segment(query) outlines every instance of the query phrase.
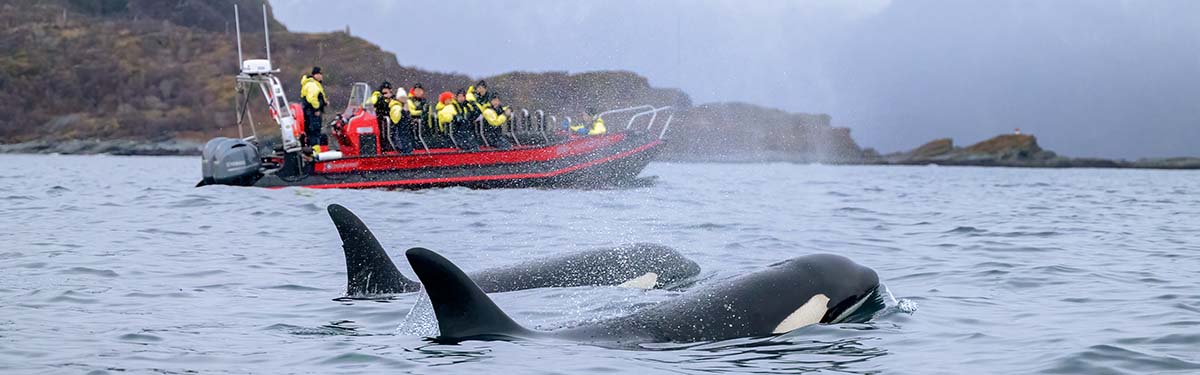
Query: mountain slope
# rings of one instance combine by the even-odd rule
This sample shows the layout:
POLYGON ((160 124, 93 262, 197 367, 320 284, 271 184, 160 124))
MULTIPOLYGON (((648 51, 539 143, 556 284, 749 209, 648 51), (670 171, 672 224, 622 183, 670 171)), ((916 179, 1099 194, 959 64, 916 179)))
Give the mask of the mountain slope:
MULTIPOLYGON (((39 142, 54 144, 69 140, 121 140, 141 142, 201 141, 217 135, 237 135, 233 117, 234 87, 232 76, 238 69, 232 9, 238 3, 246 58, 262 57, 262 1, 247 0, 49 0, 0 3, 0 48, 10 52, 0 57, 0 109, 0 143, 39 142)), ((849 136, 849 129, 830 127, 828 115, 794 114, 751 105, 724 103, 694 106, 688 96, 679 90, 651 87, 647 79, 631 72, 607 71, 574 74, 514 72, 487 78, 491 87, 506 97, 509 104, 578 118, 586 108, 606 109, 641 104, 670 105, 678 109, 671 128, 666 158, 681 160, 805 160, 856 161, 864 154, 849 136)), ((405 87, 420 81, 432 94, 464 87, 475 80, 465 75, 439 73, 403 66, 397 57, 362 39, 343 32, 317 33, 293 33, 273 18, 268 7, 273 60, 293 101, 298 95, 298 77, 316 64, 326 71, 326 91, 335 110, 344 107, 350 84, 361 80, 374 85, 384 79, 405 87)))

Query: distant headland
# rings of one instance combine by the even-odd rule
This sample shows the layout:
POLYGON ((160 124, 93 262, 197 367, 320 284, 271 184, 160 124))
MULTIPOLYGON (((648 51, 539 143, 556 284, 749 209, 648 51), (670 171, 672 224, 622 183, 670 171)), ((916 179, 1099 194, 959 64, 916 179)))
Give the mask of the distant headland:
POLYGON ((1189 157, 1171 158, 1148 158, 1131 161, 1094 158, 1076 158, 1066 157, 1040 147, 1035 136, 1024 134, 1008 134, 994 137, 966 147, 956 147, 951 139, 944 138, 931 141, 911 151, 871 157, 866 161, 871 164, 906 165, 925 165, 930 164, 954 166, 990 166, 1044 168, 1137 168, 1160 169, 1200 169, 1200 158, 1189 157))

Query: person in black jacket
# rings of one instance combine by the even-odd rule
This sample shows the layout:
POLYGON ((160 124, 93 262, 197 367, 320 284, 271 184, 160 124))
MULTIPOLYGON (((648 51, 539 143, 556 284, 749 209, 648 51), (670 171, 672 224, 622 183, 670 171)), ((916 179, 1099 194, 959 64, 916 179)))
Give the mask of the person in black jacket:
MULTIPOLYGON (((383 81, 378 90, 374 92, 367 102, 373 106, 376 117, 381 140, 389 140, 391 131, 390 116, 390 104, 392 101, 392 87, 389 81, 383 81)), ((386 151, 391 148, 388 142, 384 142, 381 148, 386 151)))
POLYGON ((456 97, 454 103, 456 113, 451 131, 453 132, 456 145, 460 150, 469 151, 476 151, 479 147, 479 142, 475 133, 476 125, 476 120, 481 114, 477 106, 467 102, 465 90, 461 89, 456 92, 456 97))

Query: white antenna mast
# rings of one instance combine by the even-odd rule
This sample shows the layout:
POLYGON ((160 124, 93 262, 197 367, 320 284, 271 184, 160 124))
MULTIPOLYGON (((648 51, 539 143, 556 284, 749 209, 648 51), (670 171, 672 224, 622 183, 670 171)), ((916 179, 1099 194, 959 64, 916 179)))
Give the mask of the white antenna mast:
POLYGON ((262 6, 263 12, 264 31, 266 42, 266 58, 269 63, 271 59, 270 54, 269 26, 267 16, 267 6, 265 2, 262 6))
POLYGON ((238 58, 238 65, 240 71, 242 62, 243 61, 242 48, 240 36, 240 19, 237 4, 234 4, 235 8, 235 25, 237 36, 238 58))

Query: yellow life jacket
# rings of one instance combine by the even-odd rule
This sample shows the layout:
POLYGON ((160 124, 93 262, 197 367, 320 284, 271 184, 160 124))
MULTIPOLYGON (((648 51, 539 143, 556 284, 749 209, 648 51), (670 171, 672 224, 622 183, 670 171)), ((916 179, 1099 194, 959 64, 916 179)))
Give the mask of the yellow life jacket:
POLYGON ((506 114, 505 115, 502 108, 500 111, 490 107, 483 110, 482 116, 487 123, 492 126, 497 127, 501 126, 508 121, 508 118, 506 114))
POLYGON ((491 107, 490 102, 491 96, 486 94, 478 95, 475 92, 475 86, 469 86, 465 95, 467 103, 482 113, 486 109, 491 107))
POLYGON ((407 103, 408 110, 411 116, 416 117, 420 117, 423 113, 423 109, 425 102, 421 99, 415 99, 412 97, 408 97, 406 105, 407 103))
POLYGON ((446 132, 446 124, 453 122, 458 113, 457 108, 457 104, 455 103, 448 105, 439 102, 437 106, 437 110, 438 130, 442 132, 446 132))
POLYGON ((588 135, 600 135, 606 133, 606 127, 603 122, 602 118, 596 118, 592 125, 591 129, 589 130, 588 135))
POLYGON ((314 78, 308 75, 303 75, 301 81, 301 95, 304 101, 312 108, 316 110, 322 110, 325 103, 325 96, 322 84, 314 78))
MULTIPOLYGON (((596 118, 592 123, 586 134, 589 135, 598 135, 606 133, 606 127, 603 122, 602 118, 596 118)), ((581 124, 570 124, 568 128, 571 132, 576 133, 581 133, 586 126, 587 125, 581 124)))
POLYGON ((306 74, 302 76, 300 82, 301 89, 300 92, 300 97, 302 98, 306 98, 307 88, 306 84, 308 80, 312 79, 313 78, 306 74))
POLYGON ((368 97, 364 103, 363 106, 365 108, 369 106, 373 106, 377 103, 379 98, 382 97, 382 93, 379 91, 374 91, 371 96, 368 97))
POLYGON ((455 121, 468 122, 472 121, 467 116, 472 115, 472 107, 469 103, 463 102, 455 102, 451 104, 455 107, 456 116, 455 121))
POLYGON ((389 117, 393 124, 399 124, 402 118, 404 103, 398 100, 392 99, 389 103, 390 112, 389 117))

